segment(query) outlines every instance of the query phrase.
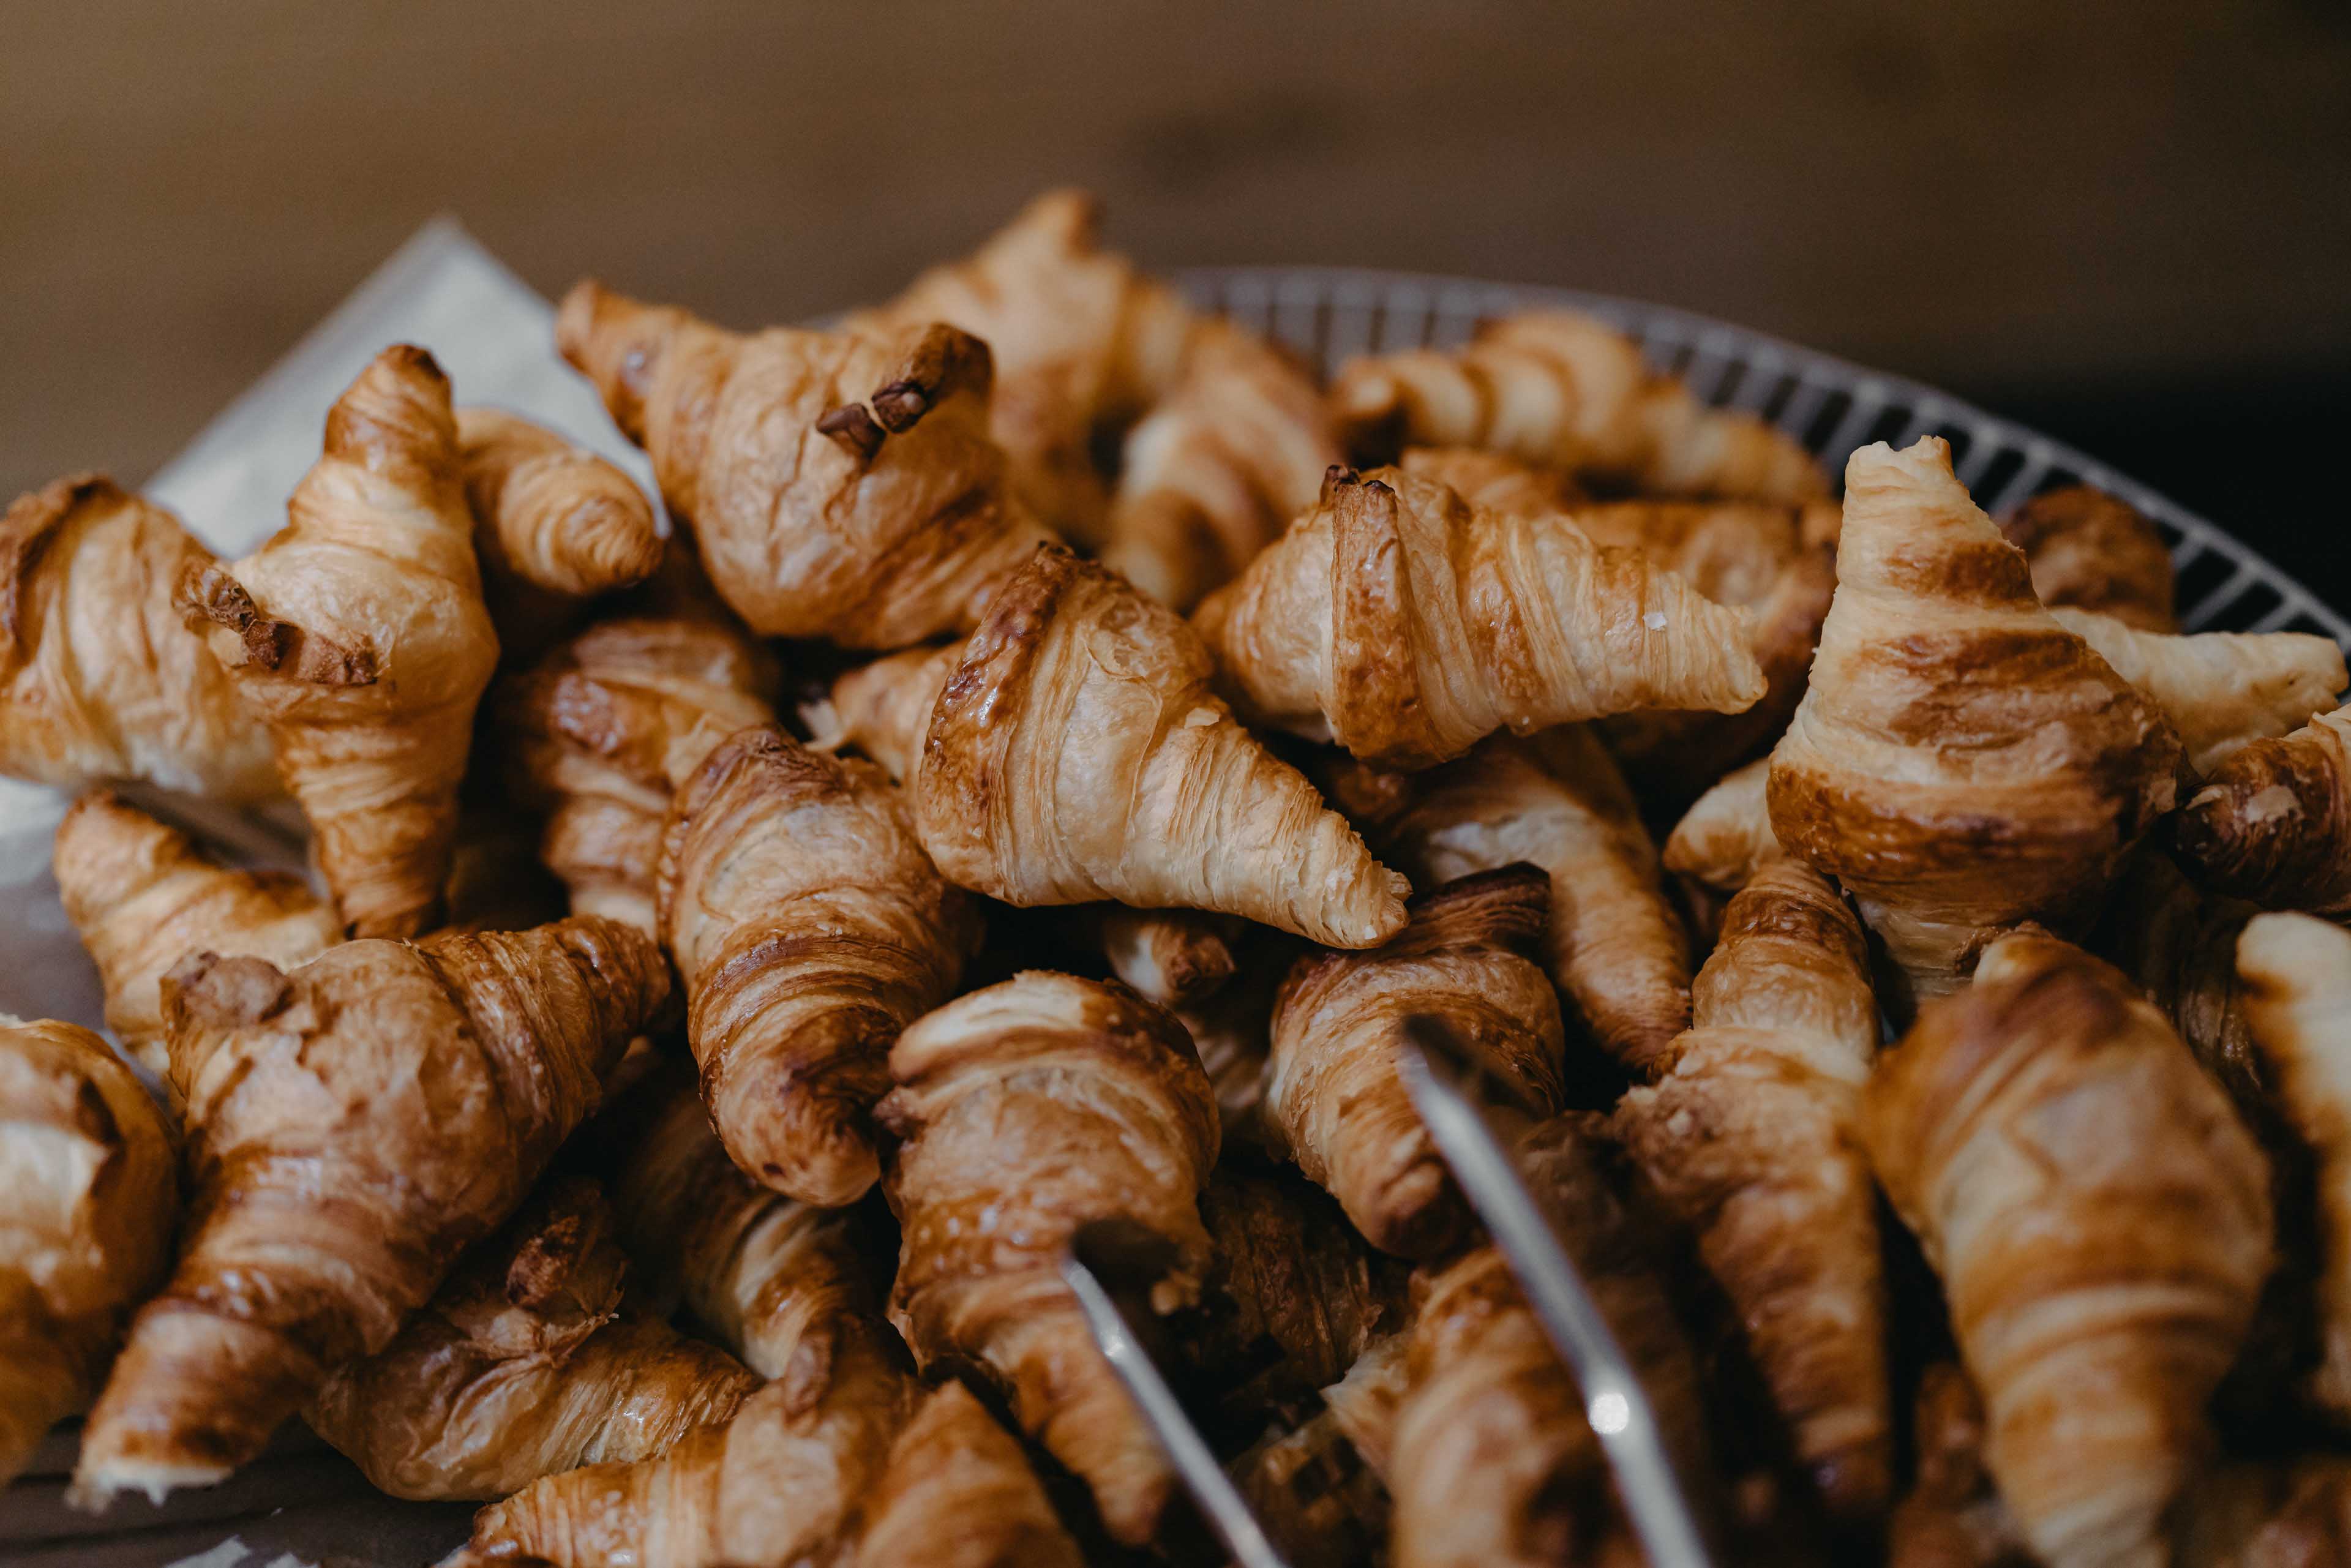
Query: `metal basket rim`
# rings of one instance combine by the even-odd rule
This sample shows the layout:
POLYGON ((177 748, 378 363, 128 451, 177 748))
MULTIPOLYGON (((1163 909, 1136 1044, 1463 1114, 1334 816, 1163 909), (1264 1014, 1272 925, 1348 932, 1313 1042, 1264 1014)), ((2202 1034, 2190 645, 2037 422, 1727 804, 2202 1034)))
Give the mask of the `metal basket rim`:
MULTIPOLYGON (((1240 302, 1272 312, 1331 305, 1385 311, 1398 308, 1400 296, 1434 322, 1458 320, 1466 328, 1479 319, 1533 307, 1561 307, 1590 312, 1640 338, 1646 347, 1687 345, 1701 360, 1738 361, 1864 400, 1899 403, 1914 411, 1904 442, 1944 425, 1967 432, 1972 444, 1960 477, 1980 455, 2012 449, 2023 455, 2027 473, 2068 470, 2085 483, 2123 499, 2196 548, 2228 559, 2235 570, 2181 614, 2185 624, 2200 611, 2229 605, 2258 583, 2278 595, 2280 602, 2243 630, 2273 630, 2300 618, 2317 624, 2351 650, 2351 619, 2228 530, 2074 446, 1914 379, 1866 367, 1763 332, 1681 308, 1553 285, 1505 283, 1447 275, 1325 266, 1242 265, 1187 267, 1172 275, 1187 294, 1229 307, 1240 302)), ((1693 380, 1694 391, 1708 400, 1713 390, 1693 380)))

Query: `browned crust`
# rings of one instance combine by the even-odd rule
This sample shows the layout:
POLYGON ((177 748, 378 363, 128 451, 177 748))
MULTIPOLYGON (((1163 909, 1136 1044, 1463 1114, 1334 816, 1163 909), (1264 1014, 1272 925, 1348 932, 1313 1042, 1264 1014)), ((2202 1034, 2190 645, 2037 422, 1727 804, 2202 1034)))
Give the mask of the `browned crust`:
MULTIPOLYGON (((1156 1071, 1182 1078, 1198 1075, 1205 1090, 1206 1080, 1187 1031, 1175 1016, 1116 980, 1074 980, 1086 990, 1084 1006, 1077 1021, 1046 1030, 965 1030, 953 1040, 932 1041, 932 1049, 917 1057, 909 1052, 904 1039, 891 1055, 890 1070, 899 1087, 882 1101, 873 1113, 876 1122, 895 1136, 911 1136, 920 1128, 909 1100, 925 1082, 978 1061, 1001 1067, 1023 1054, 1023 1047, 1060 1051, 1071 1038, 1082 1037, 1109 1057, 1129 1059, 1156 1071)), ((1203 1093, 1205 1137, 1195 1127, 1185 1130, 1209 1150, 1216 1148, 1214 1099, 1203 1093)), ((1174 1095, 1189 1106, 1194 1096, 1174 1095)))
POLYGON ((2307 730, 2250 743, 2220 765, 2197 794, 2168 822, 2171 842, 2200 884, 2272 908, 2335 911, 2351 903, 2351 779, 2343 778, 2334 748, 2307 730))
POLYGON ((993 382, 993 359, 987 345, 979 339, 946 324, 932 324, 905 353, 897 371, 862 403, 847 403, 828 410, 818 419, 815 428, 838 443, 862 463, 871 463, 888 436, 912 430, 934 408, 966 390, 987 398, 993 382))
MULTIPOLYGON (((1356 756, 1375 756, 1405 767, 1432 765, 1447 755, 1426 710, 1413 655, 1412 591, 1401 533, 1398 496, 1388 484, 1335 465, 1326 473, 1320 503, 1332 513, 1332 668, 1327 716, 1333 737, 1356 756)), ((1446 491, 1448 505, 1460 505, 1446 491)))
POLYGON ((131 498, 105 475, 90 472, 63 477, 37 491, 25 493, 11 504, 0 524, 0 639, 22 652, 26 588, 47 546, 76 510, 88 503, 120 504, 131 498))
POLYGON ((2143 629, 2167 632, 2178 632, 2175 575, 2168 547, 2151 522, 2128 503, 2087 486, 2075 485, 2048 491, 2027 501, 1999 523, 2003 537, 2024 551, 2032 563, 2033 585, 2045 604, 2073 606, 2105 613, 2143 629))
POLYGON ((190 622, 206 621, 235 632, 241 641, 245 662, 257 668, 284 674, 291 678, 322 685, 370 685, 379 678, 373 649, 364 646, 351 649, 291 623, 266 617, 226 567, 208 562, 190 562, 174 594, 174 604, 190 622))
POLYGON ((1018 727, 1014 721, 1053 622, 1071 585, 1087 575, 1112 581, 1110 574, 1057 544, 1046 543, 991 594, 987 611, 933 706, 919 771, 922 816, 971 842, 985 841, 989 816, 1006 790, 1005 762, 1018 727))

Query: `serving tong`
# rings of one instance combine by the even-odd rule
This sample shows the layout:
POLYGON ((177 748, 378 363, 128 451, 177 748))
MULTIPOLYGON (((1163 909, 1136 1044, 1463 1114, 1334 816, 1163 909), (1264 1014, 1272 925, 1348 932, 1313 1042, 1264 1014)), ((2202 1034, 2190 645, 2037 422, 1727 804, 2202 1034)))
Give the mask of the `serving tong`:
MULTIPOLYGON (((1667 1444, 1654 1403, 1573 1260, 1529 1191, 1484 1100, 1490 1074, 1441 1020, 1416 1014, 1405 1020, 1398 1076, 1464 1196, 1485 1223, 1551 1342, 1578 1383, 1589 1421, 1611 1465, 1625 1511, 1653 1568, 1713 1568, 1716 1557, 1667 1444)), ((1166 1249, 1139 1244, 1123 1221, 1082 1227, 1061 1267, 1098 1345, 1153 1430, 1197 1509, 1240 1568, 1289 1568, 1284 1559, 1185 1411, 1145 1347, 1126 1303, 1157 1278, 1166 1249)))

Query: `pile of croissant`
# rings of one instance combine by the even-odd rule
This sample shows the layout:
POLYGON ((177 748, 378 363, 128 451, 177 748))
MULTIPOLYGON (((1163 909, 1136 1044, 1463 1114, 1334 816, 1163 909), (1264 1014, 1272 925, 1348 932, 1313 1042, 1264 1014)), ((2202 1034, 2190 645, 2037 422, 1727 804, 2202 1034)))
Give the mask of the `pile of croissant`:
POLYGON ((737 333, 582 282, 561 305, 557 344, 651 462, 670 523, 618 468, 517 415, 462 405, 427 352, 388 347, 338 400, 283 528, 243 561, 217 561, 163 509, 87 475, 19 498, 0 524, 0 770, 76 791, 53 861, 121 1050, 60 1020, 0 1028, 0 1480, 61 1417, 87 1411, 71 1495, 88 1507, 222 1481, 298 1414, 389 1494, 483 1501, 462 1560, 606 1568, 1214 1562, 1059 1271, 1079 1228, 1116 1220, 1151 1239, 1159 1361, 1294 1564, 1635 1563, 1641 1556, 1577 1391, 1418 1121, 1396 1071, 1407 1020, 1434 1019, 1477 1055, 1521 1125, 1525 1173, 1636 1362, 1725 1563, 2295 1565, 2351 1561, 2351 724, 2342 650, 2302 633, 2181 635, 2163 541, 2128 506, 2076 487, 1988 518, 1935 438, 1853 455, 1840 502, 1805 450, 1756 417, 1708 409, 1601 322, 1551 310, 1489 322, 1465 346, 1359 357, 1328 384, 1101 246, 1090 203, 1050 194, 967 258, 830 329, 737 333), (173 822, 183 798, 300 809, 315 879, 222 864, 173 822))

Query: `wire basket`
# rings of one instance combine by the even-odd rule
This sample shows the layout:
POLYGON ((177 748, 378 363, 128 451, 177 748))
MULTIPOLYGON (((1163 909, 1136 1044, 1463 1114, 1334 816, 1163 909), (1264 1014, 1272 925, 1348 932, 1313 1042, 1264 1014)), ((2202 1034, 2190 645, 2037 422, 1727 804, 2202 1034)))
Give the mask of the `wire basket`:
POLYGON ((2178 577, 2180 622, 2188 631, 2299 631, 2326 635, 2351 650, 2351 622, 2268 560, 2206 519, 2062 443, 1930 388, 1702 316, 1656 305, 1572 290, 1360 269, 1299 267, 1216 267, 1184 271, 1177 279, 1195 301, 1291 346, 1327 375, 1355 354, 1458 345, 1484 320, 1532 308, 1568 308, 1595 315, 1636 339, 1655 368, 1680 374, 1702 402, 1758 413, 1799 440, 1836 477, 1855 447, 1882 439, 1898 447, 1932 434, 1949 442, 1956 473, 1985 509, 1996 516, 2044 490, 2086 483, 2129 503, 2150 519, 2169 544, 2178 577))

